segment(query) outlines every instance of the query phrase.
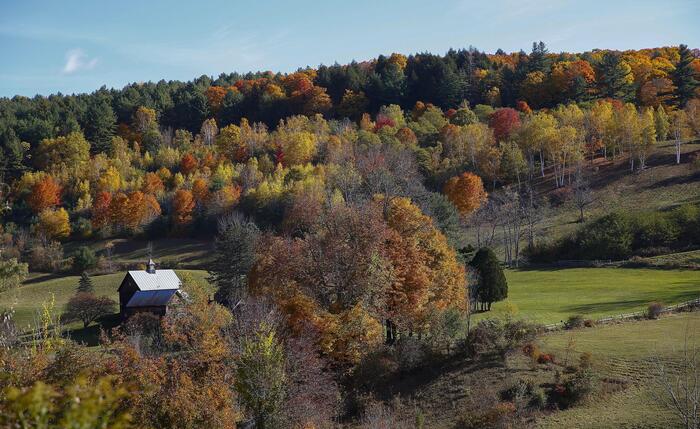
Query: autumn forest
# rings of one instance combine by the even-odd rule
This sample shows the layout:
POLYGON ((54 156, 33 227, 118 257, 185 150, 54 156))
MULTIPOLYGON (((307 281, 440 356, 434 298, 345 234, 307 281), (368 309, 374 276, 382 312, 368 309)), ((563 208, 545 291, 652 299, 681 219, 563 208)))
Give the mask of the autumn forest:
POLYGON ((687 152, 700 136, 700 51, 684 45, 625 51, 551 52, 539 41, 529 51, 484 53, 474 48, 411 55, 393 54, 365 61, 302 68, 292 73, 226 73, 181 81, 133 83, 119 89, 102 88, 87 94, 0 98, 1 293, 17 295, 38 272, 53 278, 83 276, 67 308, 42 302, 30 330, 13 321, 13 307, 0 299, 0 428, 146 428, 533 427, 538 418, 578 406, 597 391, 593 379, 613 389, 584 355, 563 364, 535 348, 543 325, 512 315, 490 318, 492 305, 509 297, 506 279, 517 268, 562 261, 621 260, 695 250, 700 247, 700 207, 692 200, 642 219, 627 213, 597 211, 594 183, 637 177, 658 163, 658 150, 665 150, 664 166, 700 166, 700 152, 687 152), (144 313, 117 321, 117 303, 94 292, 93 279, 142 267, 116 260, 109 240, 157 242, 173 239, 208 243, 208 256, 193 268, 207 270, 204 278, 182 274, 183 299, 162 317, 144 313), (401 391, 424 370, 458 364, 506 367, 516 353, 545 381, 481 394, 490 401, 474 403, 447 425, 428 424, 418 395, 396 406, 401 391), (75 321, 100 328, 89 345, 64 332, 75 321), (547 220, 570 209, 570 229, 562 234, 547 220))

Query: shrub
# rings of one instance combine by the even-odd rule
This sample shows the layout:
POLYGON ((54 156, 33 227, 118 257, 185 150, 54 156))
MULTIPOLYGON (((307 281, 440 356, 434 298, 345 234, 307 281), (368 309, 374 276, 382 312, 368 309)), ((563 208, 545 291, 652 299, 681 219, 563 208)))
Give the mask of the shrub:
POLYGON ((554 355, 552 354, 543 353, 538 356, 537 361, 540 364, 545 364, 554 363, 554 355))
POLYGON ((573 315, 568 318, 567 322, 565 322, 565 328, 568 329, 575 329, 580 328, 584 326, 584 317, 581 315, 573 315))
POLYGON ((549 393, 549 397, 550 401, 556 404, 561 408, 568 408, 579 403, 588 397, 595 389, 597 378, 591 367, 580 368, 562 382, 555 385, 549 393))
POLYGON ((507 354, 528 342, 533 340, 537 331, 537 326, 529 323, 523 320, 509 319, 486 319, 479 322, 475 328, 469 334, 468 342, 470 354, 475 355, 492 352, 497 354, 504 360, 507 354))
POLYGON ((583 325, 588 328, 595 326, 595 321, 591 319, 586 319, 585 321, 584 319, 583 325))
POLYGON ((651 303, 650 303, 647 309, 647 318, 650 319, 654 319, 652 320, 658 319, 662 312, 663 312, 664 306, 662 303, 658 302, 653 302, 651 303))
POLYGON ((410 371, 419 367, 425 363, 426 357, 426 353, 424 345, 417 337, 402 337, 395 344, 393 352, 394 358, 398 365, 400 371, 410 371))
POLYGON ((632 248, 633 234, 632 226, 630 221, 624 214, 614 212, 600 218, 584 228, 577 233, 577 240, 581 257, 588 259, 622 259, 629 256, 632 248))
POLYGON ((572 187, 561 187, 550 193, 549 197, 549 201, 552 206, 557 207, 562 205, 570 200, 573 194, 572 187))
POLYGON ((634 225, 634 236, 633 247, 636 249, 643 249, 669 246, 677 240, 680 232, 676 223, 666 215, 662 213, 648 213, 635 219, 634 225))
POLYGON ((579 357, 579 368, 583 369, 587 369, 592 367, 592 354, 589 352, 583 352, 579 357))
POLYGON ((485 429, 498 428, 502 427, 509 416, 515 412, 515 406, 509 402, 503 402, 486 409, 477 409, 464 412, 458 421, 456 427, 462 429, 485 429))

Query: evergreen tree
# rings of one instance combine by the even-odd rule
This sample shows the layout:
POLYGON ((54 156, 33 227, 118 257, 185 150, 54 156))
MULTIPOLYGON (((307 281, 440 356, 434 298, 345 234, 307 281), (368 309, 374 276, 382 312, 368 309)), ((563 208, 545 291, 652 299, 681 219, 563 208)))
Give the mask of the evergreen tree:
POLYGON ((233 214, 219 220, 219 231, 215 243, 215 248, 213 258, 208 270, 210 275, 209 280, 216 285, 217 289, 215 296, 216 301, 226 305, 235 305, 247 283, 247 276, 255 261, 256 248, 258 243, 260 232, 255 223, 242 217, 238 214, 233 214))
POLYGON ((508 285, 503 270, 497 257, 491 249, 487 248, 481 248, 475 255, 469 265, 477 271, 479 278, 475 295, 478 301, 486 305, 487 310, 491 310, 491 303, 506 299, 508 292, 508 285))
POLYGON ((679 106, 684 107, 688 101, 695 96, 695 90, 700 86, 700 82, 695 77, 695 72, 691 65, 695 58, 686 45, 681 44, 679 47, 679 52, 680 58, 672 75, 674 85, 676 86, 676 102, 679 106))
POLYGON ((116 125, 116 116, 110 104, 107 96, 101 95, 94 95, 90 100, 85 116, 84 126, 87 139, 92 143, 92 153, 109 152, 116 125))
POLYGON ((601 96, 618 99, 624 101, 632 101, 634 97, 633 75, 630 66, 622 60, 620 53, 614 52, 606 52, 600 65, 600 82, 602 86, 601 91, 601 96))
POLYGON ((87 272, 83 272, 81 275, 78 286, 77 291, 77 293, 93 293, 94 291, 94 287, 92 283, 91 279, 87 272))
POLYGON ((546 74, 550 71, 551 63, 550 59, 547 57, 548 51, 544 42, 540 41, 541 42, 533 42, 532 51, 529 56, 528 67, 528 72, 534 72, 538 71, 546 74))

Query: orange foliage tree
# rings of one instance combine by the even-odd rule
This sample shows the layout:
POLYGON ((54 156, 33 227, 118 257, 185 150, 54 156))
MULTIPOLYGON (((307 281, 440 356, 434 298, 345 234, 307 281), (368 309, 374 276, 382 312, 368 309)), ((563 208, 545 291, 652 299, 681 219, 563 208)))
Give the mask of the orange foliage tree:
POLYGON ((176 226, 184 226, 190 223, 193 218, 192 213, 195 206, 195 200, 191 191, 183 189, 179 189, 175 194, 173 200, 173 220, 176 226))
POLYGON ((61 202, 60 197, 62 189, 59 183, 54 178, 47 174, 31 186, 31 191, 27 197, 27 204, 37 214, 49 208, 59 205, 61 202))
POLYGON ((470 172, 466 172, 458 176, 453 177, 447 181, 443 188, 443 192, 448 198, 457 208, 462 215, 466 216, 477 210, 486 199, 487 195, 480 177, 470 172))

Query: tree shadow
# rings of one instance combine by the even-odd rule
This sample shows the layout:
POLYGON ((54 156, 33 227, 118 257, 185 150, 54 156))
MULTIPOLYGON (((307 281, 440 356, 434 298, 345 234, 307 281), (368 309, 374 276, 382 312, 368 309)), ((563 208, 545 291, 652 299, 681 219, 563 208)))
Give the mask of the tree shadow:
POLYGON ((25 285, 35 284, 55 279, 64 278, 66 274, 54 273, 43 273, 41 274, 27 279, 22 283, 25 285))
POLYGON ((69 329, 64 332, 64 336, 78 343, 80 343, 90 347, 96 346, 100 344, 100 338, 102 330, 109 332, 112 329, 120 325, 121 320, 119 312, 101 317, 98 321, 93 323, 86 327, 84 327, 69 329))

